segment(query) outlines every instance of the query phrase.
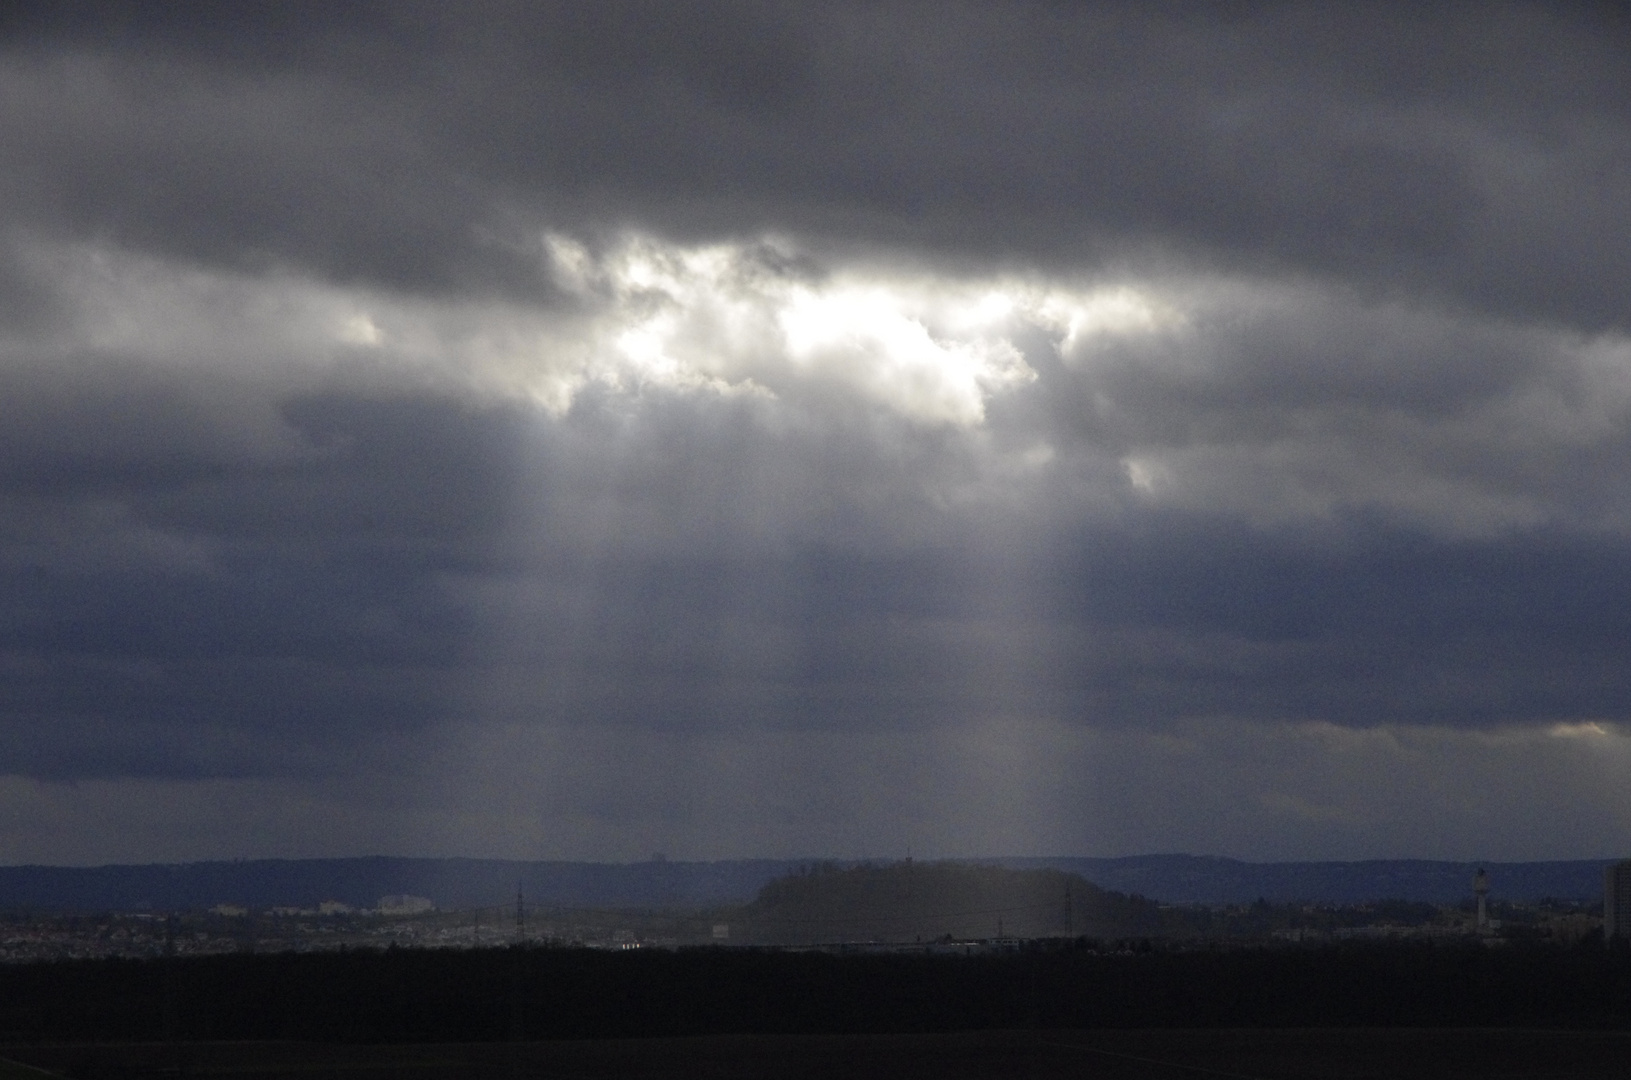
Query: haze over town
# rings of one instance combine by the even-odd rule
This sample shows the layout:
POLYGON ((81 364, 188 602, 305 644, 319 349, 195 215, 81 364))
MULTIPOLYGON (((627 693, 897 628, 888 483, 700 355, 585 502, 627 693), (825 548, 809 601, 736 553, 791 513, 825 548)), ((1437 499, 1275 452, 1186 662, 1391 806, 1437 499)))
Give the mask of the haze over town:
POLYGON ((1608 5, 440 3, 44 4, 0 14, 0 863, 84 864, 373 854, 593 860, 1205 854, 1248 859, 1589 859, 1631 852, 1631 336, 1631 24, 1608 5))

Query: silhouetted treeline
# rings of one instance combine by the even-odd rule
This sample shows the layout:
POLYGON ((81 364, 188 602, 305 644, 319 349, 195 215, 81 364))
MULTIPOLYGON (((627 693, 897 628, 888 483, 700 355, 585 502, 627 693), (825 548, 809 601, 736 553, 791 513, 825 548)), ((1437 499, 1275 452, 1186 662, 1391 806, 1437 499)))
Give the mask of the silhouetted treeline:
POLYGON ((1051 869, 1011 869, 995 866, 950 862, 906 863, 844 867, 821 864, 765 884, 753 903, 731 913, 733 939, 757 943, 794 944, 853 941, 908 942, 941 938, 980 939, 1003 937, 1133 937, 1170 933, 1183 928, 1153 901, 1103 890, 1078 876, 1051 869))
POLYGON ((1418 1026, 1631 1027, 1631 953, 1593 948, 1487 948, 1477 945, 1350 945, 1308 949, 1099 953, 1077 944, 981 958, 914 954, 862 955, 722 949, 612 952, 568 949, 414 950, 41 963, 0 968, 0 1040, 295 1039, 400 1042, 750 1033, 951 1031, 1001 1027, 1418 1026))

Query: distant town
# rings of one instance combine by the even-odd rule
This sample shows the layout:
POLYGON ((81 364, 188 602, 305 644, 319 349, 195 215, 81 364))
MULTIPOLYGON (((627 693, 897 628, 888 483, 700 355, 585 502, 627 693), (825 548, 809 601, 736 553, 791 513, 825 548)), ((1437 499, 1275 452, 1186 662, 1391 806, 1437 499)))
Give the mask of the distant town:
POLYGON ((1468 881, 1464 899, 1450 904, 1398 899, 1355 902, 1164 903, 1101 889, 1076 875, 1054 870, 1016 870, 957 863, 912 863, 813 867, 769 881, 750 904, 595 907, 528 902, 523 893, 511 904, 443 910, 430 897, 392 893, 365 907, 338 900, 260 907, 225 900, 206 908, 169 911, 13 911, 0 914, 0 962, 382 949, 481 949, 516 945, 614 950, 713 947, 978 954, 1057 945, 1116 951, 1283 947, 1362 940, 1477 941, 1494 948, 1519 943, 1567 946, 1631 935, 1631 861, 1604 869, 1604 900, 1580 898, 1501 901, 1498 879, 1481 869, 1468 881))

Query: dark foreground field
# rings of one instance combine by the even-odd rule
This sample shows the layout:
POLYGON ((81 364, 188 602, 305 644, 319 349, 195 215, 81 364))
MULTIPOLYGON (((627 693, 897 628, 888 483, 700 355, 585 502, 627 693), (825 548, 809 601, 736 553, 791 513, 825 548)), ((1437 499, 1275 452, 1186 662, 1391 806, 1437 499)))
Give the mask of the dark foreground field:
MULTIPOLYGON (((675 1039, 585 1040, 499 1044, 338 1045, 288 1042, 165 1044, 80 1044, 4 1048, 10 1059, 81 1080, 185 1075, 200 1080, 366 1080, 537 1077, 583 1080, 822 1078, 913 1080, 1076 1077, 1103 1080, 1177 1080, 1207 1077, 1255 1077, 1264 1080, 1415 1080, 1620 1080, 1631 1075, 1631 1036, 1625 1033, 1518 1030, 1359 1029, 1187 1030, 999 1031, 948 1034, 716 1036, 675 1039)), ((24 1080, 39 1074, 0 1070, 0 1080, 24 1080)))
POLYGON ((0 965, 0 1043, 295 1040, 340 1043, 437 1043, 755 1034, 902 1034, 1005 1029, 1386 1027, 1481 1028, 1589 1028, 1631 1031, 1631 949, 1494 948, 1472 945, 1397 944, 1209 951, 1109 952, 1066 944, 1014 954, 965 957, 915 954, 865 955, 720 949, 614 952, 577 949, 395 950, 307 954, 250 954, 141 960, 96 960, 0 965))
MULTIPOLYGON (((1631 949, 1405 944, 1226 950, 1096 949, 1078 940, 1006 955, 954 956, 734 950, 600 952, 576 949, 412 950, 56 962, 0 966, 0 1057, 83 1079, 146 1076, 269 1078, 616 1077, 1107 1077, 1590 1078, 1631 1077, 1631 949)), ((0 1066, 0 1080, 22 1080, 18 1067, 0 1066)))

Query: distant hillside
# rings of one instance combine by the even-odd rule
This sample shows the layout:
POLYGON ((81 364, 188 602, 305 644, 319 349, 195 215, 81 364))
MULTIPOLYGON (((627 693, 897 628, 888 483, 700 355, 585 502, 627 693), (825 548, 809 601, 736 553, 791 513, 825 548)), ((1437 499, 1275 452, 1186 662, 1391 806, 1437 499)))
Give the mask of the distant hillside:
MULTIPOLYGON (((264 860, 82 868, 27 866, 0 867, 0 910, 32 909, 57 911, 202 909, 229 902, 262 909, 274 906, 311 907, 326 899, 361 907, 374 906, 383 895, 401 894, 428 897, 444 910, 513 903, 518 882, 530 906, 700 908, 749 902, 765 884, 808 864, 798 860, 654 861, 630 864, 382 857, 309 860, 264 860)), ((1106 859, 1062 857, 976 860, 981 864, 1019 870, 1051 869, 1077 875, 1101 888, 1167 902, 1211 903, 1302 900, 1348 903, 1390 898, 1443 903, 1468 898, 1473 870, 1487 867, 1495 899, 1523 901, 1544 897, 1600 899, 1604 860, 1483 864, 1413 860, 1305 863, 1256 863, 1180 854, 1106 859)))
POLYGON ((1493 898, 1521 902, 1545 898, 1601 900, 1603 869, 1611 860, 1585 860, 1519 863, 1412 860, 1252 863, 1223 858, 1182 855, 1156 855, 1121 858, 1016 858, 991 860, 994 864, 1017 868, 1049 867, 1076 873, 1105 888, 1144 895, 1171 903, 1233 903, 1263 898, 1276 902, 1311 901, 1354 903, 1388 898, 1450 904, 1470 897, 1473 872, 1482 867, 1488 871, 1493 898))
POLYGON ((947 862, 915 863, 909 861, 886 866, 819 866, 766 883, 753 903, 733 914, 732 939, 767 944, 928 941, 940 938, 1044 937, 1074 935, 1127 936, 1162 932, 1163 916, 1155 902, 1106 891, 1073 874, 1051 869, 1018 869, 947 862))
POLYGON ((64 911, 123 910, 202 910, 225 902, 259 909, 280 906, 313 907, 324 900, 337 900, 356 907, 373 907, 383 896, 400 894, 427 897, 444 910, 514 904, 518 883, 528 906, 627 907, 704 907, 744 902, 767 881, 801 865, 787 860, 740 860, 725 862, 648 862, 627 864, 379 857, 313 860, 267 860, 79 868, 27 866, 0 868, 0 908, 64 911))

